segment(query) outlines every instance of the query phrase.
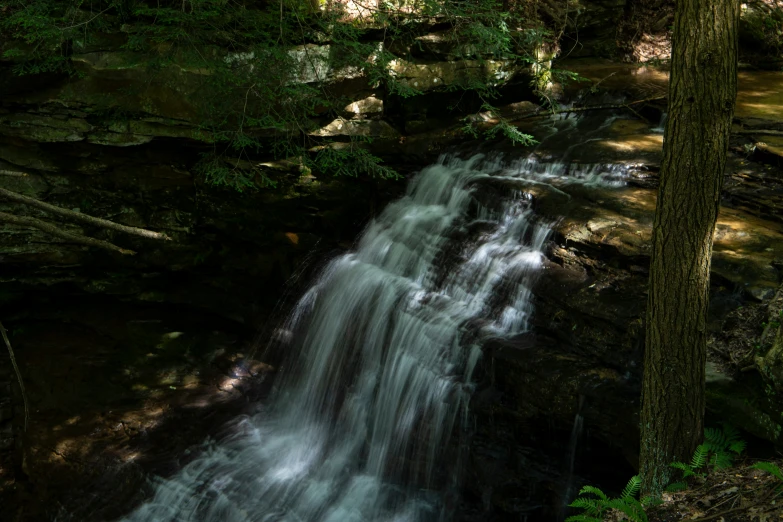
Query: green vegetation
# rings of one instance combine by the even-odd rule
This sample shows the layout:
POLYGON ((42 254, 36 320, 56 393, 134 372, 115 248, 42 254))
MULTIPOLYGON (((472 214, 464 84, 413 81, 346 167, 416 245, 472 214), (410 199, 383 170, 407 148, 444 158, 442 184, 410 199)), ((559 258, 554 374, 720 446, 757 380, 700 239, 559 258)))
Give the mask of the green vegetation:
POLYGON ((676 462, 672 463, 671 467, 682 471, 682 479, 667 486, 666 491, 679 491, 687 488, 686 478, 697 476, 703 477, 705 468, 720 469, 731 467, 735 457, 743 452, 747 444, 739 436, 739 432, 727 423, 722 430, 711 428, 705 429, 704 442, 696 447, 690 463, 676 462))
POLYGON ((647 522, 648 519, 644 508, 652 501, 648 498, 637 499, 641 486, 641 479, 637 476, 633 476, 627 484, 618 498, 610 498, 601 489, 591 486, 584 486, 580 491, 580 495, 590 494, 595 497, 580 497, 573 501, 569 506, 584 510, 582 513, 568 517, 565 522, 602 522, 609 511, 616 510, 624 514, 631 522, 647 522))
POLYGON ((773 463, 769 462, 756 462, 752 467, 759 470, 764 471, 772 475, 778 479, 782 483, 777 486, 777 490, 783 490, 783 470, 777 465, 773 463))
POLYGON ((741 28, 744 38, 752 43, 761 50, 772 55, 779 55, 783 48, 783 10, 776 3, 766 3, 762 1, 747 2, 747 8, 743 14, 741 28))
MULTIPOLYGON (((47 73, 82 75, 73 56, 107 48, 122 50, 116 68, 145 67, 151 84, 161 83, 198 93, 198 139, 210 143, 213 149, 203 157, 197 169, 209 183, 242 189, 275 186, 253 163, 259 157, 294 160, 305 170, 336 175, 396 178, 396 173, 367 151, 366 138, 350 136, 317 136, 313 133, 325 119, 334 119, 350 100, 331 86, 343 79, 363 78, 370 87, 404 99, 422 92, 401 77, 399 60, 408 58, 417 41, 435 22, 448 43, 452 60, 472 60, 486 66, 491 59, 535 63, 535 50, 553 38, 540 21, 527 19, 516 8, 505 8, 499 0, 434 0, 383 2, 376 9, 347 3, 294 0, 271 2, 251 0, 53 0, 0 0, 3 17, 0 28, 14 40, 5 43, 4 59, 16 62, 12 70, 19 75, 47 73), (181 70, 191 73, 202 82, 197 88, 182 86, 181 70)), ((476 92, 486 102, 497 96, 497 81, 482 67, 473 68, 448 88, 476 92)), ((502 135, 516 143, 531 143, 531 139, 503 121, 485 134, 489 138, 502 135)), ((108 99, 105 113, 117 115, 125 110, 116 99, 108 99)))
POLYGON ((515 145, 519 144, 524 146, 531 145, 536 143, 532 136, 521 132, 501 116, 497 116, 500 111, 485 101, 482 105, 482 109, 497 117, 497 123, 482 131, 478 128, 473 118, 467 117, 463 119, 464 125, 461 130, 466 134, 475 138, 495 139, 500 134, 511 141, 515 145))
MULTIPOLYGON (((682 471, 682 479, 668 485, 664 491, 671 492, 683 491, 688 488, 687 480, 694 477, 704 480, 708 472, 733 467, 734 459, 744 451, 746 444, 739 436, 739 431, 725 423, 722 429, 706 428, 704 436, 704 442, 697 447, 689 463, 675 462, 670 466, 682 471)), ((589 485, 583 487, 579 492, 580 496, 569 505, 584 512, 566 518, 566 522, 598 522, 604 520, 604 516, 613 510, 620 512, 631 522, 645 522, 649 519, 644 509, 662 504, 662 499, 651 496, 646 496, 637 500, 642 484, 640 476, 633 476, 618 498, 611 498, 600 489, 589 485), (583 495, 593 495, 589 498, 583 495)), ((782 482, 776 488, 783 491, 783 470, 776 464, 769 462, 758 462, 750 467, 769 473, 782 482)))

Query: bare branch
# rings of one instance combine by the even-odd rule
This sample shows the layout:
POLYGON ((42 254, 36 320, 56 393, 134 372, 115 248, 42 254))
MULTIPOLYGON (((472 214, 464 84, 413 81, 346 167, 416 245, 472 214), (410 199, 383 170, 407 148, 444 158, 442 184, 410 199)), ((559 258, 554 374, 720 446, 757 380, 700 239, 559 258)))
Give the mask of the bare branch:
POLYGON ((747 135, 760 135, 779 136, 783 136, 783 131, 776 130, 762 129, 755 129, 757 130, 749 129, 742 129, 738 130, 732 131, 732 134, 747 135))
POLYGON ((114 222, 65 209, 6 189, 0 188, 0 196, 10 200, 47 211, 75 221, 79 221, 93 225, 147 238, 163 240, 171 240, 171 238, 165 234, 140 228, 122 225, 114 222))
POLYGON ((65 231, 51 224, 36 218, 17 216, 0 211, 0 222, 5 222, 15 225, 32 227, 36 228, 56 237, 72 242, 101 248, 114 251, 126 255, 133 255, 137 252, 121 248, 111 243, 93 238, 65 231))
POLYGON ((616 104, 607 104, 581 107, 561 109, 553 111, 543 108, 544 107, 523 114, 514 118, 514 120, 523 119, 540 115, 549 115, 576 112, 582 112, 596 110, 619 109, 628 109, 638 115, 638 113, 630 106, 644 103, 666 99, 666 96, 656 96, 626 103, 616 104))
POLYGON ((27 432, 29 417, 29 410, 27 398, 23 381, 20 370, 19 370, 13 350, 7 335, 7 331, 0 321, 0 332, 9 352, 9 356, 16 374, 17 380, 20 388, 24 406, 24 431, 27 432))

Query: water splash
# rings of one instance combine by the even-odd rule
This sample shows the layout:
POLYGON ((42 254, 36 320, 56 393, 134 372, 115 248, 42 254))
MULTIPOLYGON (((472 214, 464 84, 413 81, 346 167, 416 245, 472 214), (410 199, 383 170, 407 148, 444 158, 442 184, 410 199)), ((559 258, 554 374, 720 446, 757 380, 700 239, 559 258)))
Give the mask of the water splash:
POLYGON ((531 286, 544 261, 542 251, 550 229, 532 215, 530 196, 517 190, 490 208, 477 204, 473 194, 485 179, 511 176, 582 181, 593 179, 590 171, 541 169, 532 160, 509 166, 479 156, 466 160, 447 158, 425 169, 411 181, 406 196, 390 205, 364 232, 355 251, 332 260, 295 308, 275 341, 290 354, 265 412, 241 421, 231 438, 209 448, 172 478, 158 482, 154 496, 124 520, 143 521, 419 522, 450 519, 446 491, 456 489, 460 453, 449 440, 466 423, 473 373, 481 356, 480 346, 488 337, 513 335, 527 330, 532 311, 531 286))

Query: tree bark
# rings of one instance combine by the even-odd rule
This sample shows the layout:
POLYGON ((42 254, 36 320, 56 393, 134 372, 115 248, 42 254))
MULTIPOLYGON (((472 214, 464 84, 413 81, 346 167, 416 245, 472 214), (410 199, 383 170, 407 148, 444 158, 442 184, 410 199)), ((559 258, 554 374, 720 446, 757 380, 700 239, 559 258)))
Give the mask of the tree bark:
POLYGON ((718 211, 737 86, 737 40, 740 3, 735 0, 678 0, 676 7, 669 91, 669 111, 665 132, 660 184, 653 231, 653 245, 650 272, 642 395, 640 471, 645 494, 659 494, 670 480, 672 461, 689 461, 695 448, 702 441, 705 404, 706 321, 713 237, 718 211))

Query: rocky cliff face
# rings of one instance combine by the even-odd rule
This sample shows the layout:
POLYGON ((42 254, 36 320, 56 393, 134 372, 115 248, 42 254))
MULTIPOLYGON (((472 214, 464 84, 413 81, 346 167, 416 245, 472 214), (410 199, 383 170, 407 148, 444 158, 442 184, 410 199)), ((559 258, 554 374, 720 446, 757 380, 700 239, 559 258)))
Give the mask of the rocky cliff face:
MULTIPOLYGON (((324 177, 291 163, 259 160, 252 164, 278 185, 244 193, 207 185, 193 167, 212 140, 200 127, 193 97, 198 95, 202 73, 173 67, 152 83, 141 68, 125 67, 115 52, 96 49, 75 58, 81 75, 20 77, 0 73, 0 186, 65 208, 167 233, 170 243, 123 237, 107 230, 63 224, 65 229, 106 239, 139 252, 130 258, 58 240, 37 230, 4 225, 0 246, 0 318, 9 330, 26 379, 33 412, 23 451, 3 454, 0 479, 18 487, 2 494, 38 499, 19 519, 56 515, 56 503, 81 518, 117 516, 140 493, 146 472, 167 473, 181 464, 183 452, 265 393, 274 361, 252 337, 275 335, 276 303, 303 284, 322 258, 347 247, 378 208, 401 192, 404 182, 324 177), (100 486, 106 501, 100 505, 83 502, 88 492, 100 486)), ((474 438, 470 486, 483 509, 514 517, 546 499, 553 506, 564 493, 564 466, 531 447, 561 451, 578 415, 583 418, 595 451, 634 460, 647 261, 660 135, 641 122, 620 118, 587 147, 572 149, 567 141, 540 152, 585 165, 617 163, 634 167, 626 188, 610 191, 570 189, 568 201, 554 191, 529 186, 542 217, 559 222, 548 253, 551 261, 537 291, 536 335, 487 346, 482 387, 473 406, 480 428, 474 438), (540 464, 545 473, 537 478, 524 470, 540 464), (530 486, 540 478, 544 489, 530 486)), ((780 161, 775 142, 760 138, 737 140, 726 192, 716 245, 710 378, 711 411, 776 444, 781 444, 780 413, 760 378, 779 375, 779 341, 767 354, 755 349, 758 325, 774 313, 780 280, 781 186, 778 174, 762 165, 748 165, 745 156, 773 163, 780 161)), ((528 77, 514 63, 457 61, 436 32, 422 39, 415 60, 393 64, 399 80, 425 93, 412 99, 387 96, 350 70, 331 71, 320 61, 301 71, 302 79, 325 78, 351 100, 339 115, 322 115, 319 136, 374 138, 373 148, 404 173, 419 167, 462 135, 454 124, 459 116, 447 108, 460 98, 442 90, 475 69, 500 83, 521 78, 515 102, 529 97, 528 77)), ((580 72, 597 81, 615 72, 601 87, 639 99, 665 86, 665 73, 651 69, 608 69, 593 64, 580 72)), ((21 446, 19 402, 8 360, 0 357, 0 447, 21 446)), ((747 89, 740 101, 743 130, 774 130, 783 117, 766 120, 758 89, 747 89)), ((590 3, 582 14, 600 40, 622 5, 590 3)), ((0 200, 0 209, 43 218, 40 212, 0 200)), ((525 101, 504 108, 509 120, 531 109, 525 101)), ((766 78, 767 92, 779 92, 777 78, 766 78)), ((545 139, 548 125, 526 129, 545 139)), ((494 115, 481 113, 475 119, 490 126, 494 115)), ((316 56, 328 53, 321 46, 305 50, 316 56)), ((643 114, 660 118, 661 105, 643 114)))
MULTIPOLYGON (((574 177, 592 168, 606 176, 624 164, 629 176, 622 187, 557 186, 567 194, 539 185, 525 188, 533 193, 537 212, 556 224, 547 267, 535 291, 536 305, 533 333, 487 346, 484 368, 486 378, 473 403, 478 427, 476 452, 482 457, 473 461, 471 489, 498 517, 536 513, 543 498, 557 506, 574 478, 569 472, 571 455, 579 455, 574 473, 594 482, 612 483, 605 463, 629 476, 638 459, 638 415, 650 241, 662 134, 649 123, 620 116, 603 127, 588 122, 597 116, 584 116, 571 135, 558 134, 559 140, 545 139, 535 155, 540 162, 565 157, 574 177), (609 457, 601 441, 614 450, 609 457), (624 469, 619 454, 632 466, 624 469)), ((763 440, 779 448, 783 442, 783 415, 779 400, 779 337, 783 272, 783 215, 780 210, 783 187, 775 145, 756 146, 769 131, 773 136, 783 119, 771 84, 783 83, 783 73, 741 74, 734 136, 715 239, 712 274, 707 375, 708 425, 726 421, 743 429, 749 441, 763 440)), ((582 74, 599 80, 612 73, 608 89, 619 89, 633 99, 641 99, 665 85, 666 77, 653 69, 573 65, 582 74)), ((648 117, 655 122, 661 117, 649 107, 648 117)))
MULTIPOLYGON (((237 363, 251 358, 252 340, 261 327, 274 325, 281 295, 296 294, 322 260, 348 247, 375 212, 404 189, 404 181, 335 177, 301 168, 297 161, 273 161, 263 156, 230 158, 234 167, 263 173, 266 182, 242 193, 208 184, 196 168, 202 154, 211 150, 215 138, 201 124, 200 96, 207 72, 172 65, 152 74, 120 48, 123 38, 110 35, 71 56, 75 74, 13 75, 11 60, 0 60, 0 187, 74 211, 165 233, 171 242, 128 237, 97 227, 58 223, 63 230, 107 240, 139 253, 127 257, 65 241, 33 228, 1 224, 0 253, 0 319, 9 328, 33 410, 29 434, 23 443, 21 400, 7 356, 0 360, 0 487, 10 499, 15 476, 20 488, 40 498, 56 498, 74 474, 88 478, 78 487, 95 487, 101 472, 112 474, 115 466, 100 455, 101 448, 130 463, 112 449, 115 439, 146 438, 159 423, 152 409, 168 410, 171 394, 184 393, 221 407, 243 395, 231 384, 237 363), (103 442, 62 446, 61 442, 91 437, 96 433, 103 442)), ((369 83, 357 69, 332 67, 330 45, 308 45, 290 49, 300 59, 299 81, 323 85, 347 102, 343 110, 318 116, 314 137, 373 139, 373 151, 389 160, 402 175, 428 162, 449 140, 441 131, 425 132, 454 122, 463 112, 447 108, 461 97, 445 90, 476 75, 501 86, 524 70, 516 61, 459 61, 437 33, 422 39, 417 56, 390 64, 397 82, 424 94, 412 99, 391 96, 369 83)), ((44 212, 0 199, 0 210, 22 216, 53 219, 44 212)), ((25 517, 52 515, 52 506, 43 505, 25 517)), ((191 444, 210 430, 204 427, 191 444)))

